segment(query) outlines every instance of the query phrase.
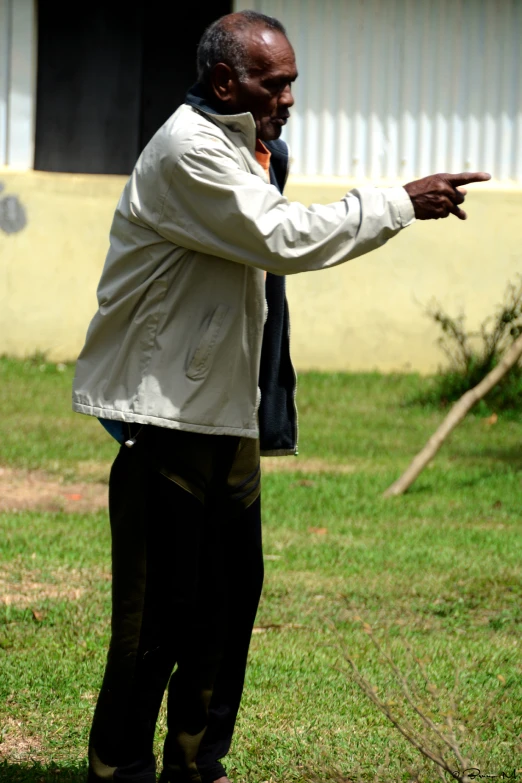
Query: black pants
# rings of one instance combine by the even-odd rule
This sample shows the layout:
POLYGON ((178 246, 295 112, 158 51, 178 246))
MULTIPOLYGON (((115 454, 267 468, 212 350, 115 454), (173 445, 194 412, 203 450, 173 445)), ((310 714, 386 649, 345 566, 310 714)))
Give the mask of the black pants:
MULTIPOLYGON (((241 697, 250 638, 262 586, 263 570, 259 498, 235 514, 209 487, 205 503, 161 473, 139 441, 132 449, 122 447, 110 473, 109 503, 112 538, 113 595, 111 639, 103 685, 97 703, 90 738, 90 781, 110 780, 155 783, 155 764, 152 751, 154 732, 161 701, 168 684, 167 728, 161 781, 172 783, 209 783, 226 774, 220 760, 228 753, 241 697)), ((218 460, 220 472, 226 471, 239 439, 195 435, 225 445, 218 460)))

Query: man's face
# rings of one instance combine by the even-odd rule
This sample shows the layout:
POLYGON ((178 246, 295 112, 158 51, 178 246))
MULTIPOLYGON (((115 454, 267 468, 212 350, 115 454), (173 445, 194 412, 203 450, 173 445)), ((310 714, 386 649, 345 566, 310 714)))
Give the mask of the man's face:
POLYGON ((250 66, 247 77, 241 81, 230 68, 227 86, 222 82, 223 92, 218 97, 226 102, 228 111, 232 113, 250 112, 254 119, 258 138, 264 141, 276 140, 281 135, 282 129, 290 115, 289 109, 295 104, 290 87, 297 77, 297 71, 294 51, 286 37, 278 31, 259 27, 254 27, 245 34, 250 66))

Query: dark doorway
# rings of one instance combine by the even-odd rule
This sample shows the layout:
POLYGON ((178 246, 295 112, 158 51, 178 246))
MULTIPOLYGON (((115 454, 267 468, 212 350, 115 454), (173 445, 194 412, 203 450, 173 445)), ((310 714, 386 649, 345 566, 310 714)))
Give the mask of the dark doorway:
POLYGON ((144 19, 143 32, 142 106, 140 136, 141 150, 155 132, 178 106, 183 102, 186 92, 196 79, 196 52, 198 42, 204 30, 212 21, 232 11, 232 0, 212 0, 208 2, 164 2, 164 0, 152 0, 147 6, 147 12, 144 19))
POLYGON ((205 27, 216 18, 231 11, 231 0, 186 3, 164 0, 91 0, 80 14, 75 4, 38 0, 38 61, 35 166, 37 170, 85 173, 129 174, 142 148, 154 133, 183 100, 187 89, 196 78, 195 64, 197 43, 205 27))

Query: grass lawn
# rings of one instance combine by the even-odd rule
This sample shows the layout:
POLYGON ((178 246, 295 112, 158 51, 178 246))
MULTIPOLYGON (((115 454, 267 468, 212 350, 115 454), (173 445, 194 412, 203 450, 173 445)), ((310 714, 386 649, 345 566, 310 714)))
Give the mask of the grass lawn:
MULTIPOLYGON (((267 472, 263 478, 265 588, 253 638, 244 701, 227 770, 235 783, 354 780, 435 782, 439 777, 358 688, 343 654, 347 650, 381 697, 413 719, 401 699, 391 670, 376 650, 358 617, 372 626, 376 639, 411 679, 411 686, 435 721, 451 712, 463 749, 483 774, 522 777, 521 539, 522 417, 500 415, 496 424, 487 423, 487 410, 467 418, 405 497, 383 500, 382 491, 398 476, 440 422, 444 412, 406 404, 428 381, 418 376, 304 374, 299 381, 300 451, 293 470, 267 472), (426 681, 411 656, 420 658, 426 681)), ((106 512, 77 513, 20 511, 0 514, 3 601, 0 605, 0 778, 2 783, 79 782, 85 779, 85 751, 93 705, 101 679, 109 633, 110 571, 108 526, 106 512)), ((64 481, 105 481, 116 448, 97 422, 70 412, 71 367, 3 359, 0 363, 0 467, 40 470, 64 481)), ((158 732, 158 754, 164 729, 163 712, 158 732)))

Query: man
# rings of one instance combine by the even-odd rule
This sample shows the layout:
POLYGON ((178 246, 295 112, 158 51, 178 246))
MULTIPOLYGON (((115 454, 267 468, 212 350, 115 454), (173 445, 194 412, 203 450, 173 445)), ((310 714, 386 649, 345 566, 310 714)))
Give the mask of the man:
POLYGON ((160 780, 164 783, 228 781, 221 760, 229 749, 242 690, 248 647, 262 584, 259 454, 296 454, 295 376, 290 360, 284 274, 327 268, 377 248, 414 220, 466 215, 459 209, 465 194, 457 186, 490 178, 484 174, 432 176, 399 188, 354 190, 337 203, 306 208, 281 196, 288 169, 287 147, 278 139, 293 104, 291 86, 297 76, 294 53, 281 23, 253 11, 224 16, 205 32, 198 48, 198 81, 185 102, 157 133, 142 154, 124 190, 113 219, 110 248, 98 291, 99 306, 76 369, 73 408, 98 417, 123 445, 111 470, 109 504, 112 536, 113 582, 112 634, 105 675, 92 726, 89 753, 89 779, 154 783, 155 769, 152 745, 158 709, 168 683, 168 728, 160 780))

